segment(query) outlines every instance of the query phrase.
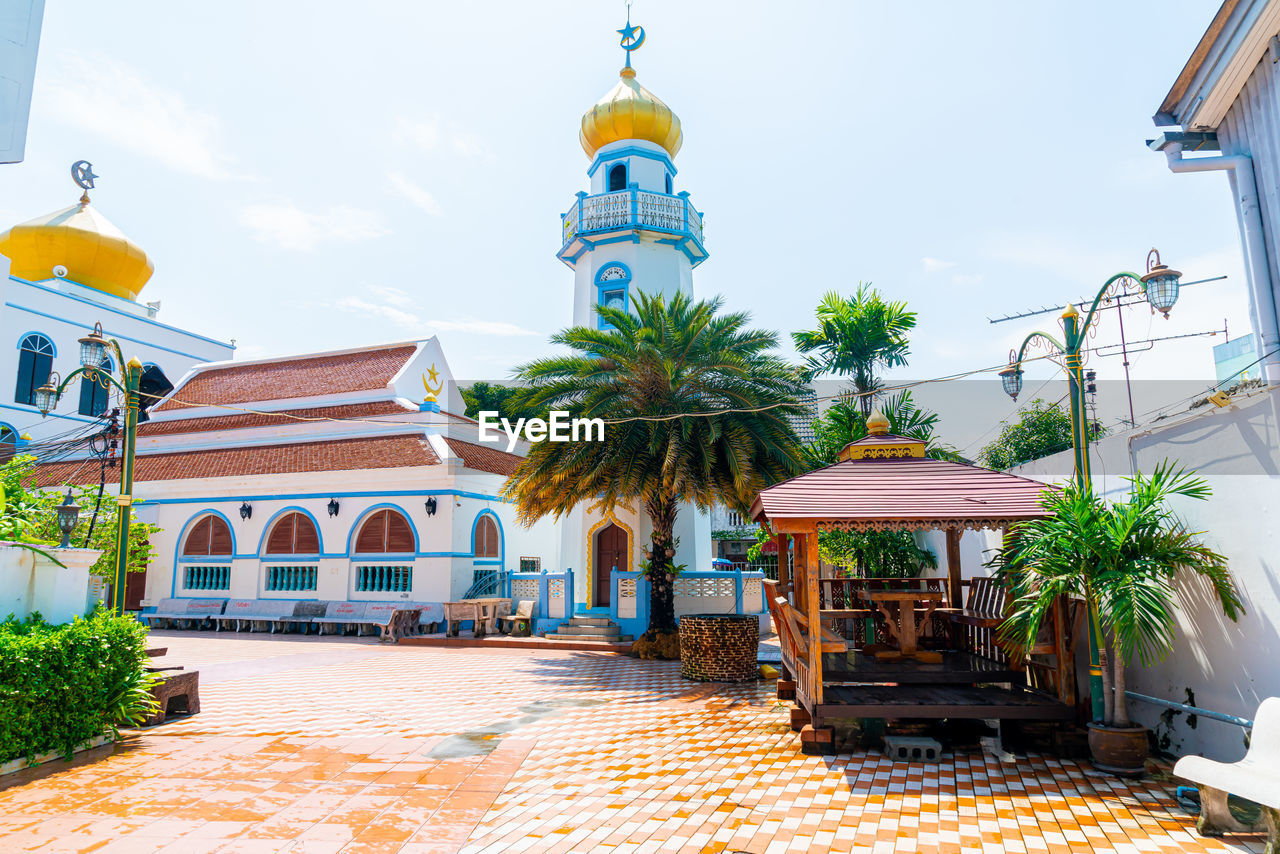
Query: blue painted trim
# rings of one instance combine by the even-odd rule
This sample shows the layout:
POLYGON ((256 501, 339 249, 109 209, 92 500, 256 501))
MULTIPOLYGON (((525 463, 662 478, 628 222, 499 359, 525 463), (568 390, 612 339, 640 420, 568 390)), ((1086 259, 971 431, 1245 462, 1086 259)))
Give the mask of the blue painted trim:
POLYGON ((637 146, 629 146, 606 153, 597 153, 587 172, 589 178, 594 177, 594 173, 605 163, 631 156, 636 156, 657 161, 664 164, 672 176, 677 175, 678 171, 670 157, 664 152, 660 153, 641 148, 637 146))
MULTIPOLYGON (((257 553, 266 558, 265 547, 268 537, 277 520, 285 514, 292 512, 298 512, 310 519, 315 528, 319 543, 320 553, 323 553, 323 536, 317 519, 310 511, 300 506, 291 505, 277 511, 268 521, 260 538, 257 553)), ((318 558, 320 554, 304 556, 318 558)), ((291 556, 286 559, 294 559, 301 556, 291 556)), ((272 555, 271 558, 278 558, 282 556, 272 555)))
POLYGON ((181 562, 183 546, 185 542, 185 538, 191 526, 196 522, 206 516, 212 515, 217 516, 227 523, 232 542, 232 555, 226 556, 219 556, 222 561, 234 560, 236 551, 235 544, 235 535, 234 528, 227 517, 218 510, 210 508, 200 512, 189 518, 182 528, 175 544, 174 566, 175 570, 172 575, 171 582, 171 598, 176 598, 176 584, 178 576, 177 567, 181 562))
MULTIPOLYGON (((160 350, 196 360, 201 363, 209 361, 207 357, 189 353, 113 332, 109 333, 114 337, 154 349, 160 350)), ((16 304, 7 301, 4 306, 40 316, 71 326, 91 331, 94 327, 16 304)))
MULTIPOLYGON (((9 277, 14 280, 31 287, 114 313, 138 321, 189 337, 227 348, 233 351, 236 349, 234 345, 163 323, 144 316, 139 316, 98 302, 90 299, 45 286, 41 284, 14 276, 9 277)), ((103 292, 102 294, 137 306, 137 303, 103 292)), ((81 287, 88 287, 72 280, 68 280, 81 287)))
POLYGON ((481 519, 486 516, 492 517, 497 527, 499 535, 499 554, 496 559, 482 558, 475 560, 476 565, 500 565, 505 557, 505 534, 501 520, 491 509, 485 508, 478 513, 473 521, 471 532, 471 555, 475 556, 476 546, 476 531, 481 519))
POLYGON ((605 192, 610 193, 625 190, 629 185, 630 170, 629 161, 624 158, 619 158, 609 163, 605 179, 605 192), (616 168, 622 168, 622 187, 616 189, 612 189, 612 176, 616 168))
POLYGON ((608 261, 597 272, 595 279, 595 283, 598 288, 604 287, 608 287, 616 283, 628 283, 632 280, 633 276, 629 266, 620 261, 608 261), (605 272, 612 267, 619 267, 625 272, 625 279, 614 279, 606 281, 602 281, 602 277, 605 272))
MULTIPOLYGON (((44 340, 48 345, 52 352, 47 354, 57 358, 57 349, 56 345, 50 337, 42 332, 34 330, 19 335, 16 349, 21 350, 27 349, 22 346, 28 337, 35 336, 44 340)), ((44 354, 44 351, 37 349, 31 351, 40 354, 44 354)))
MULTIPOLYGON (((85 417, 77 415, 63 414, 59 414, 51 410, 47 417, 55 417, 59 418, 79 421, 87 423, 98 423, 103 419, 85 417)), ((36 407, 19 404, 14 404, 0 403, 0 409, 9 409, 21 412, 38 415, 39 411, 36 407)))
MULTIPOLYGON (((389 509, 394 510, 404 517, 410 527, 414 540, 415 555, 421 541, 411 516, 403 507, 390 503, 379 503, 366 509, 358 516, 349 533, 347 540, 347 552, 354 557, 358 553, 354 551, 354 546, 358 533, 366 519, 371 515, 383 509, 389 509)), ((383 553, 373 553, 372 557, 391 557, 383 553)))
POLYGON ((508 503, 508 499, 498 496, 463 491, 445 490, 390 490, 386 491, 373 491, 240 495, 233 497, 166 498, 146 499, 151 504, 177 504, 204 503, 239 500, 243 501, 296 500, 320 498, 401 497, 414 497, 443 496, 508 503))

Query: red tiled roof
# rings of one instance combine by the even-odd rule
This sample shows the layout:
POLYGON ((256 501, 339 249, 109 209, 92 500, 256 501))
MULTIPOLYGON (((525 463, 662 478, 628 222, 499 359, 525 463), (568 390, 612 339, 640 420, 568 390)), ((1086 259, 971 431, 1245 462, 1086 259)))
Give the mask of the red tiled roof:
MULTIPOLYGON (((422 435, 389 436, 260 446, 247 446, 185 452, 140 455, 136 458, 135 481, 149 481, 262 475, 282 473, 340 471, 439 465, 440 461, 422 435)), ((98 482, 97 463, 86 465, 83 460, 38 465, 35 473, 37 486, 51 486, 68 482, 76 484, 98 482)))
POLYGON ((385 388, 416 350, 415 344, 369 349, 331 355, 313 354, 286 360, 211 368, 198 373, 174 392, 173 398, 157 407, 155 411, 170 411, 189 406, 242 403, 254 401, 296 398, 385 388))
POLYGON ((1047 484, 1018 476, 969 465, 925 458, 871 459, 844 461, 791 479, 762 490, 754 502, 751 513, 753 520, 806 520, 842 522, 871 526, 900 523, 903 528, 966 523, 1007 522, 1048 516, 1041 503, 1047 484))
POLYGON ((406 414, 410 411, 394 401, 388 400, 335 406, 292 409, 269 413, 243 413, 152 422, 139 424, 139 435, 144 437, 268 426, 280 424, 303 424, 307 418, 326 418, 353 419, 392 414, 406 414))
POLYGON ((511 476, 523 458, 517 455, 496 449, 475 444, 452 438, 445 438, 446 442, 452 451, 462 459, 466 468, 497 474, 507 477, 511 476))

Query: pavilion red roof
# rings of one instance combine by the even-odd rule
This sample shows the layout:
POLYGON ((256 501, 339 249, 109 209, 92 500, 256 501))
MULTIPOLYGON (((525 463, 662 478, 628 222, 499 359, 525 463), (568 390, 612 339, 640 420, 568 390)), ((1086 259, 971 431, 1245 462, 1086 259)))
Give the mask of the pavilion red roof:
POLYGON ((1048 484, 976 466, 927 458, 867 459, 844 461, 763 489, 753 504, 751 514, 753 521, 767 521, 776 533, 813 529, 817 526, 863 530, 1005 527, 1011 523, 1049 516, 1041 504, 1048 484))

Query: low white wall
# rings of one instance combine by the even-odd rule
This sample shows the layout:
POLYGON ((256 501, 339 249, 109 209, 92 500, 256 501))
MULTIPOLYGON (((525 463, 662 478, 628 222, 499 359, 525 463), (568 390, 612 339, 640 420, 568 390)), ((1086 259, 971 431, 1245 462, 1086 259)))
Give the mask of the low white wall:
POLYGON ((66 567, 60 567, 42 555, 11 544, 0 544, 0 620, 11 614, 22 619, 37 611, 48 622, 56 624, 66 623, 86 614, 98 600, 90 594, 89 568, 97 561, 101 551, 87 549, 64 549, 50 550, 66 567))
MULTIPOLYGON (((1130 691, 1178 702, 1189 702, 1188 691, 1198 707, 1252 719, 1262 699, 1280 694, 1280 539, 1275 520, 1280 514, 1280 388, 1245 396, 1225 409, 1207 406, 1157 424, 1105 437, 1094 446, 1091 463, 1095 487, 1111 498, 1123 498, 1128 488, 1123 478, 1136 470, 1148 473, 1166 459, 1203 475, 1214 491, 1209 501, 1178 500, 1174 507, 1193 530, 1203 532, 1203 541, 1226 556, 1247 613, 1236 623, 1226 619, 1207 586, 1187 579, 1180 585, 1177 636, 1172 653, 1162 662, 1148 669, 1133 661, 1127 670, 1130 691)), ((1242 728, 1199 717, 1193 729, 1183 713, 1164 724, 1159 706, 1130 701, 1134 718, 1170 737, 1170 752, 1200 754, 1232 762, 1245 754, 1242 728)), ((1070 451, 1020 466, 1013 472, 1052 483, 1071 477, 1072 461, 1070 451)))

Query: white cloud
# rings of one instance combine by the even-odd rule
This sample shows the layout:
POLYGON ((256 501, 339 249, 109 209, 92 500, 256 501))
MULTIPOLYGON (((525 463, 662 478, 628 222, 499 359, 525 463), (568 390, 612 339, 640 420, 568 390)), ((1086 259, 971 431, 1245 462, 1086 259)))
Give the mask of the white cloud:
POLYGON ((307 251, 326 241, 339 242, 352 242, 374 238, 387 233, 378 216, 374 212, 341 206, 330 207, 321 212, 313 213, 302 210, 292 203, 249 205, 240 214, 240 223, 252 231, 255 238, 263 242, 275 244, 284 249, 307 251))
POLYGON ((408 180, 404 175, 398 172, 389 172, 388 177, 394 190, 415 206, 432 216, 441 216, 443 211, 438 202, 430 192, 408 180))
POLYGON ((334 304, 337 309, 350 313, 359 314, 387 321, 395 325, 407 328, 418 328, 423 324, 417 315, 394 306, 374 303, 355 297, 345 297, 340 299, 334 304))
POLYGON ((388 304, 402 308, 408 307, 414 305, 414 299, 410 294, 403 290, 395 287, 375 285, 365 285, 366 289, 386 301, 388 304))
POLYGON ((218 116, 187 103, 179 93, 148 81, 128 65, 103 56, 85 56, 68 53, 58 57, 49 76, 43 79, 35 103, 56 120, 89 132, 155 160, 175 171, 215 180, 240 178, 230 166, 218 116))
POLYGON ((956 262, 945 261, 930 257, 925 257, 921 259, 926 273, 937 273, 951 268, 956 266, 956 262))
POLYGON ((969 274, 957 273, 952 278, 954 283, 958 285, 967 286, 978 284, 983 281, 983 274, 969 274))
POLYGON ((499 336, 532 336, 540 334, 508 322, 498 321, 468 320, 429 320, 426 324, 444 332, 459 332, 499 336))
POLYGON ((427 152, 435 152, 444 148, 466 158, 487 158, 490 152, 481 137, 460 127, 456 122, 434 115, 419 119, 400 117, 396 123, 395 138, 400 144, 427 152))

